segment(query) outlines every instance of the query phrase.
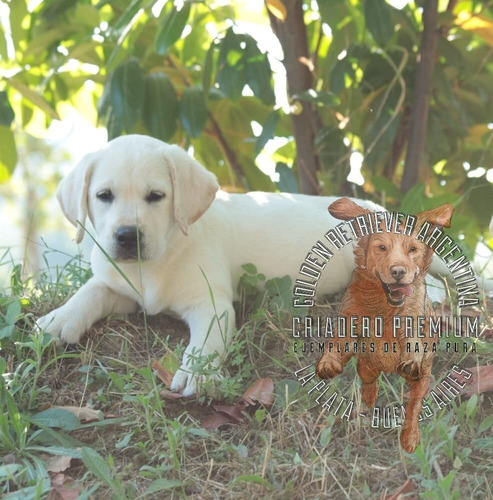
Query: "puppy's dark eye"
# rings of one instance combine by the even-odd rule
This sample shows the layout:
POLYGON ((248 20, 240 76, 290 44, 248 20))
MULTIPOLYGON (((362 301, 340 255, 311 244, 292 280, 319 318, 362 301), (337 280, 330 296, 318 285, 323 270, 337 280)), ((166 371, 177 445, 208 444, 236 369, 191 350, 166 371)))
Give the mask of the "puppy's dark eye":
POLYGON ((99 192, 98 192, 96 196, 100 200, 107 203, 111 203, 114 199, 114 196, 111 190, 103 190, 99 192))
POLYGON ((151 191, 145 198, 148 203, 152 203, 157 202, 164 198, 165 196, 165 194, 161 192, 157 191, 151 191))
POLYGON ((384 251, 386 250, 386 246, 384 245, 380 245, 379 248, 380 250, 384 251))
POLYGON ((409 251, 410 253, 412 252, 416 252, 417 250, 417 248, 413 246, 414 247, 410 247, 409 251))

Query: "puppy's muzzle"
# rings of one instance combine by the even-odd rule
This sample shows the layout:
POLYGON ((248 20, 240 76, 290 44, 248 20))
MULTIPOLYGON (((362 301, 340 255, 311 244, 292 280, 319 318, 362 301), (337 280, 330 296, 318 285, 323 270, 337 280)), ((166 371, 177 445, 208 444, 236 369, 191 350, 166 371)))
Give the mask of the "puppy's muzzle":
POLYGON ((137 226, 121 226, 115 231, 116 251, 116 255, 118 259, 136 259, 143 253, 144 241, 144 236, 137 226))

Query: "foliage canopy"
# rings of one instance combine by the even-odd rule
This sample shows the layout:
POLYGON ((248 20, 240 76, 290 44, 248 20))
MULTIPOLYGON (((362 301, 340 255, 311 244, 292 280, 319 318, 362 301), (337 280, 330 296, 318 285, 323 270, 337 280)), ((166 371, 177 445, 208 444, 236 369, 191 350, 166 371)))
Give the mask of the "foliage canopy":
MULTIPOLYGON (((5 180, 16 165, 15 134, 22 130, 39 135, 52 119, 63 117, 68 103, 89 116, 97 109, 98 122, 106 126, 110 138, 127 133, 142 133, 194 148, 195 155, 227 186, 238 189, 298 191, 303 162, 291 119, 310 108, 312 121, 304 123, 313 133, 313 149, 317 164, 315 189, 326 194, 350 192, 385 201, 388 207, 416 211, 448 200, 458 204, 453 226, 475 238, 486 225, 493 209, 493 188, 486 175, 493 164, 493 84, 493 17, 487 1, 474 0, 439 2, 438 31, 427 136, 418 184, 405 195, 400 187, 409 132, 410 117, 414 101, 422 26, 422 2, 409 2, 399 9, 384 0, 320 0, 303 3, 299 0, 266 0, 266 7, 237 1, 53 0, 29 3, 24 0, 0 1, 3 15, 0 36, 0 177, 5 180), (310 71, 310 88, 296 93, 288 71, 289 103, 283 105, 278 84, 274 94, 273 73, 276 37, 268 34, 270 23, 306 32, 307 56, 299 59, 310 71), (265 145, 275 137, 268 150, 280 178, 277 185, 257 167, 265 157, 265 145), (349 185, 346 180, 356 153, 361 153, 364 185, 349 185), (289 12, 297 4, 304 16, 293 20, 289 12)), ((284 63, 288 60, 285 46, 284 63)))

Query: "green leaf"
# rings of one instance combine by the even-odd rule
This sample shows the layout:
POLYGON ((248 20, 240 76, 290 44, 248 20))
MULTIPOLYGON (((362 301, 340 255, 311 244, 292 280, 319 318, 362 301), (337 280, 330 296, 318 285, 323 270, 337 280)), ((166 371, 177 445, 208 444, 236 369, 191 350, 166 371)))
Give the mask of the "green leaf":
POLYGON ((386 46, 394 32, 394 25, 392 21, 392 8, 387 4, 385 0, 364 0, 364 10, 366 25, 367 28, 371 33, 376 42, 381 46, 386 46))
POLYGON ((491 211, 493 196, 493 184, 487 180, 486 175, 475 178, 467 178, 463 186, 463 190, 467 208, 475 217, 482 228, 487 228, 489 225, 492 209, 491 211))
POLYGON ((205 98, 207 99, 209 94, 209 90, 211 86, 212 82, 212 77, 214 62, 214 58, 215 44, 213 40, 206 54, 203 66, 202 84, 203 86, 205 98))
POLYGON ((121 490, 120 486, 117 482, 113 480, 110 468, 101 455, 91 448, 83 447, 81 451, 81 457, 88 470, 95 476, 117 492, 121 490))
POLYGON ((268 293, 270 298, 269 305, 269 310, 275 313, 292 311, 292 282, 290 276, 283 276, 285 277, 272 279, 265 281, 265 289, 268 293))
POLYGON ((256 475, 241 475, 237 477, 229 484, 233 485, 239 482, 243 482, 260 484, 270 489, 273 489, 273 486, 265 479, 260 476, 256 475))
POLYGON ((493 426, 493 416, 488 416, 490 417, 486 417, 480 424, 477 433, 480 434, 483 432, 487 431, 489 429, 493 426))
POLYGON ((262 53, 259 49, 255 40, 251 37, 247 35, 245 40, 246 45, 244 53, 245 56, 247 83, 253 92, 255 96, 259 98, 264 104, 271 105, 275 103, 275 95, 271 85, 272 73, 269 61, 267 55, 262 53))
POLYGON ((16 322, 19 318, 21 314, 21 305, 19 300, 15 300, 8 306, 7 311, 5 318, 7 324, 12 325, 16 323, 16 322))
POLYGON ((17 163, 17 151, 13 132, 10 128, 0 125, 0 145, 1 143, 0 152, 0 183, 1 183, 8 179, 12 173, 17 163))
POLYGON ((269 114, 263 126, 262 133, 258 136, 255 147, 255 154, 258 155, 262 150, 269 140, 273 138, 275 130, 280 120, 280 113, 276 110, 269 114))
POLYGON ((136 58, 130 58, 119 65, 112 74, 110 83, 111 87, 110 91, 111 95, 111 107, 114 119, 121 128, 127 132, 131 131, 137 122, 142 109, 144 97, 144 81, 141 70, 140 64, 136 58))
POLYGON ((173 480, 175 479, 170 480, 163 478, 156 480, 152 482, 148 488, 144 491, 144 496, 150 495, 158 492, 172 489, 178 487, 182 486, 182 482, 179 480, 173 480))
POLYGON ((205 101, 204 93, 201 87, 196 86, 194 87, 189 87, 183 92, 180 103, 179 117, 182 124, 187 133, 193 138, 197 138, 202 132, 206 124, 208 113, 205 101))
POLYGON ((159 362, 163 368, 169 371, 174 374, 180 367, 181 363, 180 358, 176 356, 174 352, 169 351, 161 358, 160 358, 159 362))
POLYGON ((73 8, 76 3, 77 5, 77 0, 51 0, 42 2, 41 3, 42 10, 40 12, 40 18, 49 23, 54 22, 61 19, 65 20, 66 19, 64 15, 69 10, 73 8))
POLYGON ((233 101, 238 100, 242 95, 242 91, 246 84, 246 69, 243 65, 231 66, 227 65, 222 68, 217 77, 217 82, 222 92, 233 101))
POLYGON ((0 466, 0 480, 2 480, 2 484, 5 480, 12 480, 13 476, 22 469, 24 469, 25 466, 21 464, 13 463, 14 464, 9 464, 0 466))
POLYGON ((122 30, 128 26, 141 7, 142 0, 133 0, 127 8, 121 15, 118 19, 115 24, 111 30, 118 31, 122 30))
POLYGON ((47 115, 52 118, 60 120, 60 117, 55 109, 39 94, 35 91, 30 88, 22 82, 16 77, 13 77, 7 80, 8 84, 17 90, 20 94, 34 105, 43 111, 47 115))
POLYGON ((466 415, 468 418, 471 417, 477 408, 478 397, 477 394, 473 394, 466 404, 466 415))
MULTIPOLYGON (((370 53, 366 59, 366 63, 364 68, 363 81, 365 92, 370 92, 390 83, 395 74, 394 68, 390 65, 389 60, 379 53, 370 53)), ((393 61, 397 64, 398 64, 398 61, 393 61)), ((393 55, 391 52, 389 56, 393 55)))
POLYGON ((320 437, 320 445, 323 447, 327 446, 330 442, 332 438, 332 429, 333 428, 329 427, 328 428, 324 428, 321 432, 320 437))
POLYGON ((31 417, 34 422, 47 427, 53 428, 59 428, 65 430, 73 430, 81 427, 81 425, 79 420, 76 415, 66 410, 59 408, 52 408, 33 415, 31 417))
POLYGON ((257 269, 255 265, 251 263, 248 263, 241 266, 243 270, 247 273, 252 275, 256 275, 257 273, 257 269))
POLYGON ((11 325, 4 326, 4 327, 0 329, 0 339, 8 338, 11 337, 14 332, 15 328, 15 326, 11 324, 11 325))
POLYGON ((79 459, 81 458, 81 453, 78 449, 74 448, 70 448, 58 446, 35 446, 31 445, 29 450, 42 452, 57 456, 68 456, 79 459))
POLYGON ((279 175, 279 180, 276 184, 281 192, 292 193, 299 193, 299 188, 297 179, 293 169, 286 164, 282 162, 277 162, 275 170, 279 175))
POLYGON ((390 197, 397 200, 401 199, 403 195, 400 189, 392 182, 388 179, 384 177, 378 176, 371 177, 371 181, 375 189, 379 193, 385 192, 386 197, 390 197))
POLYGON ((347 57, 344 57, 336 62, 333 67, 331 71, 330 78, 330 89, 333 93, 338 94, 346 88, 346 74, 349 78, 354 79, 355 73, 351 63, 347 57))
POLYGON ((114 113, 111 109, 108 114, 108 118, 106 126, 108 133, 108 140, 111 140, 122 135, 123 129, 120 122, 116 118, 114 113))
POLYGON ((113 49, 107 61, 106 68, 107 74, 113 71, 115 67, 119 64, 128 56, 133 52, 138 39, 146 27, 145 20, 147 16, 145 9, 137 9, 136 13, 129 21, 129 22, 121 32, 116 44, 111 46, 113 49))
POLYGON ((100 22, 100 13, 99 9, 94 6, 90 5, 86 5, 81 3, 77 3, 75 10, 74 18, 77 19, 77 23, 88 27, 92 29, 95 26, 99 26, 100 22))
POLYGON ((9 18, 12 38, 16 52, 21 51, 20 42, 24 40, 26 32, 23 23, 24 18, 29 14, 25 0, 16 0, 9 3, 9 18))
POLYGON ((191 4, 190 2, 185 1, 183 7, 179 11, 174 5, 165 17, 161 26, 157 33, 155 40, 155 50, 160 55, 165 55, 170 47, 179 39, 187 23, 190 12, 191 4))
POLYGON ((176 132, 179 107, 178 99, 172 83, 169 77, 161 73, 154 73, 145 77, 145 92, 142 119, 151 136, 167 142, 176 132))
POLYGON ((222 92, 232 100, 236 100, 241 97, 243 89, 247 83, 247 73, 242 45, 245 41, 244 35, 237 35, 232 28, 229 28, 220 43, 220 48, 218 60, 218 67, 217 82, 222 92))
POLYGON ((8 127, 10 126, 15 117, 14 111, 13 110, 8 99, 7 93, 4 91, 0 91, 0 125, 8 127))
POLYGON ((405 214, 415 214, 423 210, 423 206, 422 202, 423 198, 424 200, 426 187, 423 183, 418 183, 409 190, 404 197, 402 201, 398 211, 405 214))

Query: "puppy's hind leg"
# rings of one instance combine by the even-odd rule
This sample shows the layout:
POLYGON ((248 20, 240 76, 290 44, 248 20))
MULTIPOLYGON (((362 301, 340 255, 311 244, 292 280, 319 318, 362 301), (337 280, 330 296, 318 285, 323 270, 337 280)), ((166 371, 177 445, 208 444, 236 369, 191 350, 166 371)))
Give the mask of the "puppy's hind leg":
POLYGON ((374 406, 378 392, 378 379, 380 374, 380 370, 376 369, 369 364, 367 359, 364 360, 359 356, 357 366, 357 371, 362 382, 361 389, 361 395, 363 400, 368 408, 372 408, 374 406))

